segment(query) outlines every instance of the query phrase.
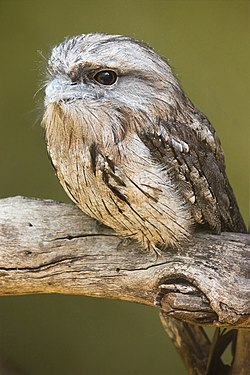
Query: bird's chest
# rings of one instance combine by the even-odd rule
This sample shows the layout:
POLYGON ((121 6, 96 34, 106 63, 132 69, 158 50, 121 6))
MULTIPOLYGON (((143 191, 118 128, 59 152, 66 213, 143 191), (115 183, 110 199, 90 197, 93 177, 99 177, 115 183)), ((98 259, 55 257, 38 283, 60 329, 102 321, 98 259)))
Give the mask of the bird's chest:
POLYGON ((133 236, 147 247, 149 242, 169 242, 176 237, 176 232, 181 230, 186 231, 186 221, 190 221, 190 216, 183 204, 183 200, 179 196, 164 170, 151 158, 148 149, 135 137, 128 142, 117 145, 113 145, 112 149, 98 147, 95 143, 87 144, 73 142, 70 147, 54 149, 50 146, 50 155, 60 181, 65 190, 72 200, 87 214, 116 230, 119 234, 133 236))
POLYGON ((119 213, 126 211, 127 202, 127 191, 126 176, 121 165, 117 166, 113 161, 113 157, 104 152, 99 150, 96 144, 92 143, 91 145, 81 145, 74 144, 66 151, 62 149, 51 153, 51 158, 56 170, 56 172, 63 187, 67 193, 81 209, 89 215, 103 222, 107 225, 111 225, 110 221, 119 213))
POLYGON ((160 176, 155 169, 155 166, 149 163, 149 158, 144 155, 138 144, 134 145, 130 143, 113 146, 112 150, 106 149, 101 149, 94 142, 86 145, 75 142, 74 141, 67 150, 63 149, 51 150, 51 157, 60 181, 65 190, 70 197, 81 209, 89 215, 115 228, 121 226, 130 226, 135 221, 134 216, 139 218, 138 213, 146 207, 151 211, 159 197, 160 191, 159 183, 160 176))

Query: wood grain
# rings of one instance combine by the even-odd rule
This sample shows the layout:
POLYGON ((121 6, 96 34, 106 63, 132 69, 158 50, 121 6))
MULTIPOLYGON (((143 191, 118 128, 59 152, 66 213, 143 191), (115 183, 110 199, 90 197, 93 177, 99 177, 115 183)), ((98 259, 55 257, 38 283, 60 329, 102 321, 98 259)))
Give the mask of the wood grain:
POLYGON ((239 328, 250 326, 250 263, 250 238, 249 234, 224 233, 217 235, 202 233, 196 234, 191 244, 180 250, 170 250, 159 257, 145 251, 136 243, 118 236, 112 231, 86 216, 76 206, 48 200, 20 197, 0 199, 0 295, 9 295, 47 293, 75 294, 118 299, 159 306, 163 312, 169 316, 191 323, 197 323, 201 325, 220 326, 239 328))

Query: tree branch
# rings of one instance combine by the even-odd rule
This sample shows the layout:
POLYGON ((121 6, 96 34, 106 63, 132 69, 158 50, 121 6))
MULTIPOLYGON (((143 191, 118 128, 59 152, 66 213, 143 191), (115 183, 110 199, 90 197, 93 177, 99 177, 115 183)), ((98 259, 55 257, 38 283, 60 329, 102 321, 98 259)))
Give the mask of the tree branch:
POLYGON ((206 374, 206 370, 209 357, 210 350, 211 344, 204 330, 201 326, 189 324, 176 319, 169 318, 167 314, 163 312, 160 313, 160 318, 164 328, 177 350, 180 355, 185 366, 188 370, 188 375, 202 375, 206 374))
POLYGON ((170 250, 158 257, 140 248, 138 244, 127 239, 121 238, 112 231, 86 216, 75 206, 54 201, 15 197, 0 200, 0 295, 12 295, 33 293, 54 293, 77 294, 126 300, 152 305, 159 305, 164 313, 169 316, 188 322, 206 325, 234 327, 250 327, 250 291, 249 270, 250 239, 248 234, 223 233, 219 236, 203 233, 195 235, 192 242, 183 249, 170 250))

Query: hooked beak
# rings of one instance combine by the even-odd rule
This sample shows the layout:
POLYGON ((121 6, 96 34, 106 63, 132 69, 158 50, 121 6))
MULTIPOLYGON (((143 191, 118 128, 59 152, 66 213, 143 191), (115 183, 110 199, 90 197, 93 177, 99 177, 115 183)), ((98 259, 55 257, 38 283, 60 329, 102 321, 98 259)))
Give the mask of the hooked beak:
POLYGON ((54 78, 47 86, 45 90, 45 106, 49 105, 50 104, 64 102, 62 103, 67 103, 72 102, 78 99, 83 99, 84 95, 83 94, 84 84, 78 84, 75 82, 71 82, 64 80, 61 78, 54 78))

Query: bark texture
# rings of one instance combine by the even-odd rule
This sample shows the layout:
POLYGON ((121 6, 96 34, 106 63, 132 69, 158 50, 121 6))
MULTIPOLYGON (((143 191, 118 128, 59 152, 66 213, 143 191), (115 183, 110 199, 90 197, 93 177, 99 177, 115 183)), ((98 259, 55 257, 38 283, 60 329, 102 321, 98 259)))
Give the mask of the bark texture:
POLYGON ((197 234, 190 245, 181 250, 171 250, 156 259, 155 253, 151 254, 140 248, 138 244, 127 239, 118 237, 114 232, 86 216, 75 206, 58 202, 20 197, 15 197, 0 200, 0 295, 13 294, 50 293, 78 294, 127 300, 150 305, 158 305, 170 316, 189 322, 215 326, 250 327, 250 286, 249 273, 250 236, 246 234, 224 233, 220 236, 203 233, 197 234))
MULTIPOLYGON (((181 249, 170 250, 160 256, 145 251, 135 242, 118 236, 110 229, 101 225, 81 212, 76 206, 52 201, 21 197, 14 197, 0 200, 0 295, 52 293, 75 294, 126 300, 159 307, 164 328, 170 336, 181 355, 190 375, 218 374, 247 375, 249 368, 248 352, 250 345, 249 331, 245 328, 250 328, 250 238, 249 234, 223 233, 219 236, 206 233, 199 233, 194 236, 192 242, 181 249), (219 358, 217 364, 206 370, 211 352, 211 344, 200 325, 220 327, 244 328, 238 331, 234 366, 230 369, 224 366, 219 358), (221 372, 213 372, 212 368, 222 368, 221 372)), ((222 349, 233 335, 219 335, 222 349)))

